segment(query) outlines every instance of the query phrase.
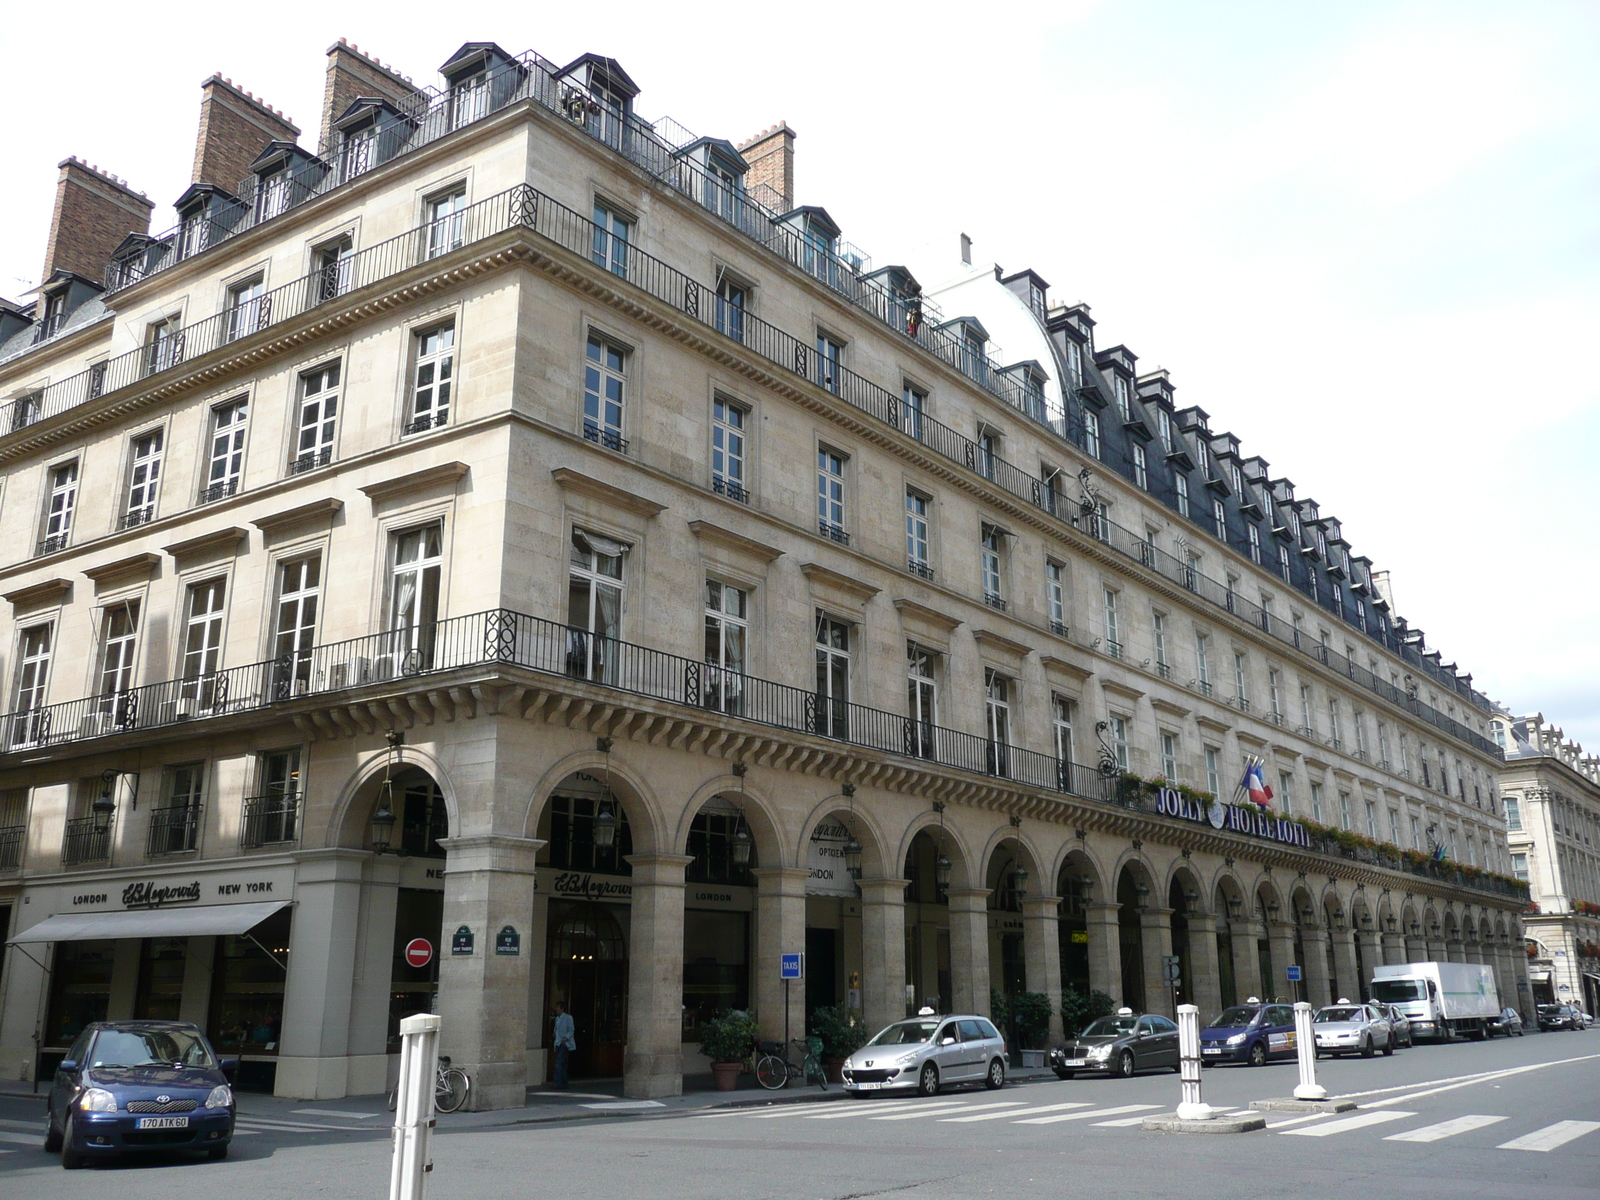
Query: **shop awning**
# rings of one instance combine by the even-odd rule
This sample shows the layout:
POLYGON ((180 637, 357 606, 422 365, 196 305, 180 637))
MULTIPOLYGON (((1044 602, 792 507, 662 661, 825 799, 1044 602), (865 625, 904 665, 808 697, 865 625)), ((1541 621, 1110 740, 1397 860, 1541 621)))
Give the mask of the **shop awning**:
POLYGON ((1529 972, 1529 981, 1535 983, 1549 983, 1551 980, 1551 972, 1548 970, 1533 970, 1529 972))
POLYGON ((56 914, 18 933, 6 944, 205 935, 243 934, 287 906, 290 900, 251 903, 208 905, 177 909, 162 909, 110 912, 56 914))

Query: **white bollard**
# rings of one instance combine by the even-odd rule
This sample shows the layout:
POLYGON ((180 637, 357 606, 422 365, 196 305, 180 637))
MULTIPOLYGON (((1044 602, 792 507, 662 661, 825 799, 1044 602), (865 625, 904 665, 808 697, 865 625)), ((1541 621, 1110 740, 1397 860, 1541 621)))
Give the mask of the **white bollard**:
POLYGON ((1175 1112, 1179 1120, 1209 1120, 1215 1115, 1212 1107, 1202 1102, 1198 1012, 1198 1007, 1189 1003, 1177 1007, 1182 1099, 1175 1112))
POLYGON ((431 1131, 435 1124, 435 1084, 437 1069, 438 1039, 441 1022, 439 1015, 419 1014, 400 1021, 401 1050, 400 1075, 397 1089, 390 1200, 423 1200, 427 1173, 432 1167, 428 1152, 431 1131))
POLYGON ((1303 1000, 1294 1005, 1296 1042, 1300 1081, 1293 1091, 1294 1098, 1302 1100, 1321 1100, 1327 1097, 1327 1090, 1315 1082, 1315 1040, 1312 1018, 1312 1006, 1303 1000))

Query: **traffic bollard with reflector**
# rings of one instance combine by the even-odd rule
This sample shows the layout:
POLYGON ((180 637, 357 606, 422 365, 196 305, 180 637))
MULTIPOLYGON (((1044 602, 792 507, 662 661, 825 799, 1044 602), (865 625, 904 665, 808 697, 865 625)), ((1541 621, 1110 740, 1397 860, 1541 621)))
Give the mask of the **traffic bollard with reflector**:
POLYGON ((1191 1004, 1184 1004, 1177 1007, 1182 1099, 1176 1110, 1178 1119, 1186 1121, 1211 1119, 1215 1113, 1212 1107, 1202 1102, 1200 1049, 1199 1040, 1198 1007, 1191 1004))
POLYGON ((437 1015, 420 1014, 402 1019, 399 1030, 401 1039, 400 1074, 396 1098, 390 1200, 423 1200, 427 1174, 432 1168, 428 1153, 431 1130, 435 1124, 435 1083, 437 1071, 438 1037, 442 1019, 437 1015))
POLYGON ((1327 1095, 1326 1089, 1316 1083, 1316 1056, 1311 1004, 1301 1001, 1294 1005, 1297 1054, 1300 1080, 1293 1092, 1295 1098, 1301 1100, 1324 1100, 1327 1095))

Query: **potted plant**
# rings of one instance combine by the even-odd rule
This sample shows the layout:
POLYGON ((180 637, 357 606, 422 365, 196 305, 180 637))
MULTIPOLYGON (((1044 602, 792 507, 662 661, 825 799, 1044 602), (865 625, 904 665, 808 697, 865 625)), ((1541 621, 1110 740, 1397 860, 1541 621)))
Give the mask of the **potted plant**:
POLYGON ((1115 1003, 1109 995, 1098 991, 1081 992, 1074 988, 1067 988, 1063 995, 1061 1009, 1065 1034, 1069 1038, 1074 1037, 1093 1021, 1114 1011, 1115 1003))
POLYGON ((757 1028, 753 1015, 739 1010, 722 1010, 712 1019, 701 1025, 701 1050, 710 1060, 717 1090, 734 1090, 740 1073, 754 1046, 757 1028))
POLYGON ((1011 1023, 1017 1034, 1022 1068, 1042 1068, 1045 1064, 1043 1043, 1048 1038, 1051 1014, 1051 1004, 1047 994, 1023 991, 1010 998, 1011 1023))
POLYGON ((822 1041, 822 1064, 829 1082, 842 1082, 842 1067, 845 1060, 866 1041, 866 1032, 858 1012, 843 1004, 817 1008, 811 1015, 811 1033, 822 1041))

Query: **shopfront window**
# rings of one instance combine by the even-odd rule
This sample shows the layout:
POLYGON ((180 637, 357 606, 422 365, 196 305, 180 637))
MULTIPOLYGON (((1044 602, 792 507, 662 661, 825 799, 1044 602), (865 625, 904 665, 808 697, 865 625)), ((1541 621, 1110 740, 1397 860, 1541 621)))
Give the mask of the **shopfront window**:
POLYGON ((401 854, 438 858, 446 857, 445 850, 439 844, 439 839, 449 837, 447 807, 441 790, 432 779, 419 772, 395 781, 402 815, 401 828, 401 854))
POLYGON ((109 940, 97 941, 63 942, 57 945, 51 977, 52 988, 44 1042, 51 1046, 66 1047, 89 1023, 106 1019, 110 995, 115 943, 109 940))
POLYGON ((139 981, 135 999, 134 1014, 135 1019, 179 1020, 189 940, 185 938, 146 938, 141 945, 139 981))
POLYGON ((693 858, 686 871, 686 880, 690 882, 754 886, 751 868, 757 865, 752 844, 749 862, 743 865, 736 863, 734 855, 736 836, 743 827, 747 837, 749 832, 738 811, 702 810, 693 820, 689 834, 687 851, 693 858))
POLYGON ((631 866, 625 858, 633 852, 630 827, 625 813, 614 799, 595 795, 569 794, 552 797, 550 808, 550 826, 547 850, 549 866, 567 870, 589 871, 602 874, 631 875, 631 866), (594 844, 593 827, 597 806, 602 806, 616 817, 618 822, 611 847, 604 850, 594 844))
MULTIPOLYGON (((253 1056, 278 1054, 291 926, 290 909, 282 909, 245 935, 226 935, 217 937, 211 1002, 209 1010, 208 1037, 218 1054, 253 1056)), ((241 1068, 241 1086, 249 1087, 248 1072, 241 1068)))
POLYGON ((436 1012, 440 954, 443 937, 443 891, 399 888, 397 897, 387 1038, 390 1051, 399 1052, 399 1022, 406 1017, 422 1013, 436 1012), (414 967, 407 961, 406 948, 417 938, 426 941, 433 950, 428 961, 423 967, 414 967))
POLYGON ((749 914, 744 912, 708 911, 687 909, 684 914, 683 1004, 683 1036, 685 1041, 698 1041, 700 1025, 721 1010, 747 1008, 749 1003, 749 914))

